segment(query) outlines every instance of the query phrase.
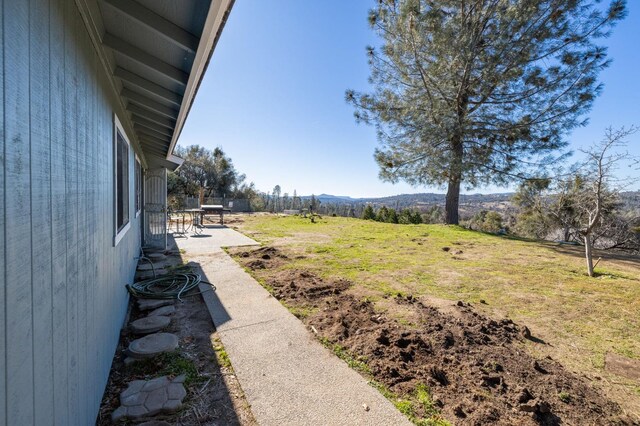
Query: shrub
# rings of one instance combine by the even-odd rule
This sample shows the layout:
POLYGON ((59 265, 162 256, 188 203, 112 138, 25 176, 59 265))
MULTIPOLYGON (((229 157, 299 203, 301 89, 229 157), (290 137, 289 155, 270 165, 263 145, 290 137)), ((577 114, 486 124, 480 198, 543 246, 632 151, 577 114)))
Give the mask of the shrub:
POLYGON ((473 216, 469 223, 469 228, 483 232, 496 233, 500 232, 503 228, 502 217, 499 213, 491 211, 487 211, 483 210, 473 216))

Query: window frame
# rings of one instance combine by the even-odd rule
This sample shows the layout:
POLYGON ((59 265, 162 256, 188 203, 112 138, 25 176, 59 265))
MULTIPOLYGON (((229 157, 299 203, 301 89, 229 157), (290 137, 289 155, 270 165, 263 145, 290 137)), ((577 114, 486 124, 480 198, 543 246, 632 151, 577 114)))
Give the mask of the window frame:
POLYGON ((131 227, 131 195, 130 186, 131 176, 130 169, 131 145, 128 138, 118 117, 114 114, 113 150, 113 169, 114 185, 113 189, 114 201, 113 205, 114 247, 121 241, 131 227), (125 143, 126 149, 126 173, 127 199, 123 201, 127 205, 125 221, 119 230, 118 225, 118 143, 118 136, 120 136, 125 143))
POLYGON ((134 203, 135 217, 137 218, 141 215, 143 201, 142 196, 142 179, 143 173, 141 163, 139 158, 137 154, 135 155, 134 166, 134 203))

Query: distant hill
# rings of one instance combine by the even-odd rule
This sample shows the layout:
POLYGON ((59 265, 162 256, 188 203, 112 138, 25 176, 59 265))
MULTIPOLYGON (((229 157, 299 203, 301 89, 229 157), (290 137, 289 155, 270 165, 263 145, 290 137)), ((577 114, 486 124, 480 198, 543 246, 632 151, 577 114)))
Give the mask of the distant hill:
MULTIPOLYGON (((357 199, 347 196, 338 196, 326 194, 321 194, 315 197, 323 203, 352 203, 357 202, 361 199, 357 199)), ((302 197, 305 198, 311 198, 309 197, 302 197)))
MULTIPOLYGON (((347 196, 339 196, 327 194, 322 194, 315 196, 322 204, 345 205, 355 206, 365 204, 371 204, 375 207, 387 206, 397 209, 411 208, 421 210, 426 210, 434 206, 445 206, 445 195, 433 193, 420 193, 418 194, 405 194, 383 197, 361 198, 354 198, 347 196)), ((510 192, 507 193, 483 194, 461 194, 460 199, 460 207, 461 213, 472 214, 481 210, 491 210, 501 212, 507 212, 514 209, 510 201, 514 193, 510 192)), ((640 191, 621 192, 621 198, 627 210, 640 210, 640 191)), ((304 196, 303 199, 307 199, 311 196, 304 196)))
MULTIPOLYGON (((385 205, 389 207, 402 206, 412 206, 445 204, 445 194, 427 193, 421 193, 417 194, 404 194, 382 197, 355 198, 347 196, 339 196, 327 194, 314 195, 322 203, 347 204, 368 204, 385 205)), ((508 201, 514 193, 501 193, 499 194, 471 194, 461 195, 461 203, 475 203, 508 201)), ((309 199, 311 196, 303 196, 302 199, 309 199)))

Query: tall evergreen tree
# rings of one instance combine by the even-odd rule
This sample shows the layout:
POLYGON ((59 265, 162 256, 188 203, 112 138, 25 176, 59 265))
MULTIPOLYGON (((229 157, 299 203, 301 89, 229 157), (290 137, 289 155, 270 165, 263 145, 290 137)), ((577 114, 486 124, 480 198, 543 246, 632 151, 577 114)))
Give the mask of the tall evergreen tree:
POLYGON ((411 223, 414 224, 419 224, 423 223, 422 216, 419 211, 414 211, 411 217, 411 223))
POLYGON ((318 209, 321 203, 320 200, 317 199, 314 194, 312 194, 309 201, 309 212, 312 213, 317 213, 318 211, 318 209))
POLYGON ((515 177, 523 177, 530 168, 552 163, 554 152, 566 146, 564 138, 569 130, 584 123, 583 118, 602 88, 597 79, 599 72, 608 65, 605 48, 596 44, 597 40, 608 35, 613 25, 626 15, 625 0, 613 0, 606 9, 596 0, 378 0, 368 20, 383 42, 381 49, 367 48, 374 92, 369 94, 347 91, 346 97, 356 108, 356 120, 376 125, 380 147, 375 153, 382 180, 394 182, 404 180, 413 185, 447 186, 446 223, 457 225, 460 185, 472 188, 486 184, 505 184, 515 177))
POLYGON ((372 206, 369 204, 364 208, 361 218, 365 220, 376 220, 376 215, 374 211, 372 206))
POLYGON ((376 215, 376 220, 379 222, 386 222, 388 218, 389 211, 387 207, 383 205, 378 211, 376 215))
POLYGON ((386 221, 384 222, 397 224, 398 222, 398 216, 396 210, 392 208, 389 208, 388 211, 386 219, 386 221))

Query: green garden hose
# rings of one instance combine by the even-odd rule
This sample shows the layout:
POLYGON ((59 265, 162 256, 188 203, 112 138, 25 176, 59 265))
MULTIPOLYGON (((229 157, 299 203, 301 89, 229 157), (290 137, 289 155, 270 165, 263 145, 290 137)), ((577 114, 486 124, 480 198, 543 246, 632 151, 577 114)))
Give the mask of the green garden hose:
POLYGON ((133 284, 126 286, 129 292, 134 296, 138 298, 165 299, 176 299, 181 300, 181 295, 197 287, 200 283, 204 283, 210 285, 214 291, 216 287, 212 284, 202 280, 199 274, 187 272, 188 273, 180 273, 170 274, 155 278, 139 281, 133 284))

